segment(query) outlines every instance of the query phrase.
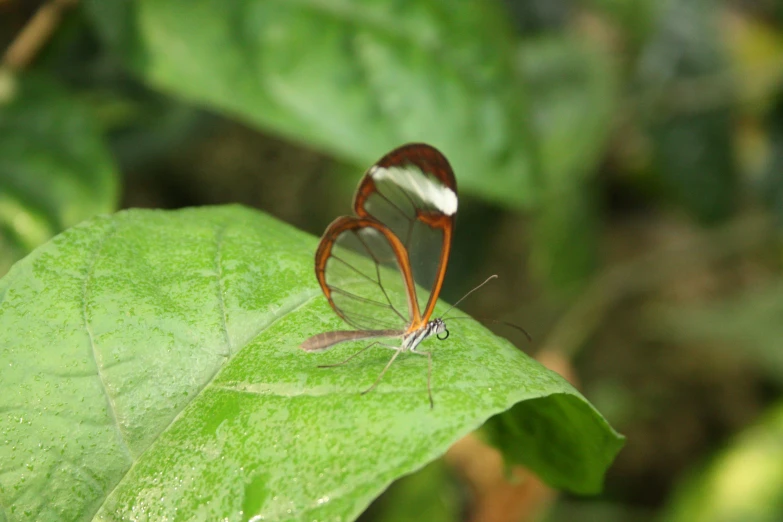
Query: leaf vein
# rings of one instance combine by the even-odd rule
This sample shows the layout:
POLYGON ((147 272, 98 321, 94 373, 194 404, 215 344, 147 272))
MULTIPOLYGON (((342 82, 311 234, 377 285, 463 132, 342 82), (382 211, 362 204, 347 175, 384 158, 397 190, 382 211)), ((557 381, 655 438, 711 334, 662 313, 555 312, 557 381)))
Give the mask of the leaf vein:
POLYGON ((91 352, 96 365, 97 375, 100 381, 103 392, 107 400, 109 411, 118 434, 126 452, 131 460, 133 460, 133 456, 128 443, 118 420, 115 401, 109 390, 106 377, 103 373, 102 358, 98 351, 89 317, 88 306, 90 291, 90 283, 96 262, 99 258, 104 247, 109 238, 116 233, 116 222, 112 221, 112 227, 106 232, 97 245, 93 254, 89 260, 85 271, 83 287, 82 288, 82 314, 83 324, 89 339, 91 352))
POLYGON ((222 267, 222 257, 223 239, 228 225, 224 225, 217 231, 216 244, 215 268, 218 286, 218 299, 221 315, 221 320, 224 340, 227 350, 225 357, 229 358, 232 354, 232 343, 227 324, 227 315, 224 296, 225 292, 224 281, 222 267))

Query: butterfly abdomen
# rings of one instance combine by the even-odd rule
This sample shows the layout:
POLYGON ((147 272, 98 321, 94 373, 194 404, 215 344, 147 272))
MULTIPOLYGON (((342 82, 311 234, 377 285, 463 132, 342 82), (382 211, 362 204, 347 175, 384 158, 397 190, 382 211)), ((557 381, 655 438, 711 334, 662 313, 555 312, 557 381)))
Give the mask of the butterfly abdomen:
POLYGON ((401 337, 401 332, 394 330, 368 330, 366 331, 336 331, 320 333, 309 338, 300 345, 300 348, 306 351, 316 351, 328 349, 337 343, 361 340, 380 337, 401 337))

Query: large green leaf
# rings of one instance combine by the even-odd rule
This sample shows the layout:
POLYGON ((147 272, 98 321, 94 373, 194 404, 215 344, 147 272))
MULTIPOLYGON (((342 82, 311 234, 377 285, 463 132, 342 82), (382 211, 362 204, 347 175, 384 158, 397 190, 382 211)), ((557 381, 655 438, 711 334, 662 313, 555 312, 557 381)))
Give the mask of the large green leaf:
POLYGON ((10 264, 62 230, 94 215, 114 210, 117 201, 118 183, 116 169, 86 108, 50 79, 42 76, 14 76, 6 71, 0 71, 0 274, 4 274, 10 264))
POLYGON ((304 142, 364 166, 403 142, 424 141, 441 148, 461 170, 461 189, 515 207, 533 201, 534 149, 527 127, 529 121, 522 86, 514 71, 514 37, 499 3, 480 0, 463 1, 457 10, 449 0, 428 0, 417 2, 343 0, 332 2, 261 0, 228 3, 217 0, 146 0, 130 3, 119 0, 91 0, 86 3, 99 31, 133 70, 153 85, 180 96, 235 114, 247 121, 304 142))
POLYGON ((4 393, 0 395, 0 509, 11 520, 86 520, 97 513, 106 520, 246 520, 257 514, 267 520, 351 519, 395 478, 414 471, 445 452, 454 441, 520 401, 529 403, 517 449, 537 471, 576 491, 595 491, 622 441, 595 410, 570 385, 476 323, 454 324, 449 342, 436 345, 432 383, 435 407, 430 410, 426 388, 426 359, 410 356, 397 361, 376 391, 360 396, 390 357, 386 350, 369 351, 343 367, 321 370, 315 365, 340 361, 358 348, 349 344, 321 354, 305 354, 297 345, 312 333, 344 327, 326 303, 313 276, 312 255, 317 240, 257 212, 234 206, 176 211, 130 211, 90 220, 67 231, 17 263, 0 282, 0 375, 4 393))

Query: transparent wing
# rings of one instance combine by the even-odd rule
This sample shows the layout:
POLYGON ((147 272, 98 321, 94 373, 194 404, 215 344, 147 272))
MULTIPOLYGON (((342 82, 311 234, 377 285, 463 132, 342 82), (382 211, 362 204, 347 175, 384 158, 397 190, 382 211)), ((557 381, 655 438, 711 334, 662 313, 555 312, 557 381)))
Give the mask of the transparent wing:
POLYGON ((412 323, 420 321, 419 308, 407 289, 413 285, 413 278, 403 246, 397 237, 385 227, 372 219, 362 219, 345 216, 334 221, 326 230, 316 253, 316 274, 325 295, 336 313, 354 328, 361 330, 395 330, 401 334, 408 330, 412 323))
MULTIPOLYGON (((421 322, 429 320, 441 288, 446 269, 458 204, 456 181, 449 163, 437 149, 425 144, 409 144, 394 150, 382 158, 377 164, 370 168, 360 183, 354 202, 354 212, 361 218, 371 218, 387 227, 400 241, 407 254, 414 280, 426 291, 417 290, 416 301, 421 311, 421 322)), ((415 322, 412 326, 418 328, 422 324, 415 322)))

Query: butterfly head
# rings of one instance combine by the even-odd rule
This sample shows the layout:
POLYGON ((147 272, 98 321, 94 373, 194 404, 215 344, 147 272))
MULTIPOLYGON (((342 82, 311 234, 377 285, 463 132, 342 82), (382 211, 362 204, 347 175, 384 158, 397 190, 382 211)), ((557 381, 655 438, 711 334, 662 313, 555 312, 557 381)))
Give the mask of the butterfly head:
POLYGON ((445 321, 441 318, 436 318, 430 322, 430 335, 435 334, 439 340, 445 340, 449 337, 449 332, 446 326, 445 321))

